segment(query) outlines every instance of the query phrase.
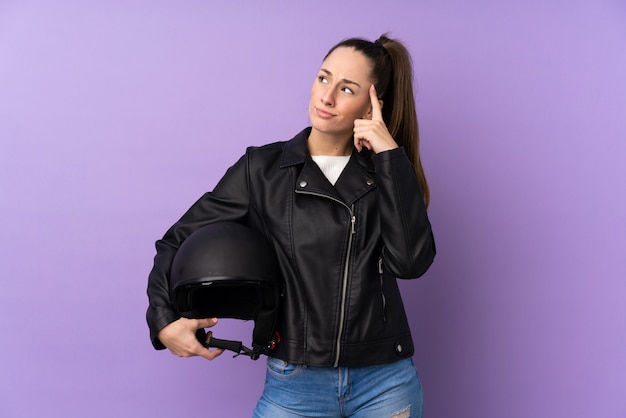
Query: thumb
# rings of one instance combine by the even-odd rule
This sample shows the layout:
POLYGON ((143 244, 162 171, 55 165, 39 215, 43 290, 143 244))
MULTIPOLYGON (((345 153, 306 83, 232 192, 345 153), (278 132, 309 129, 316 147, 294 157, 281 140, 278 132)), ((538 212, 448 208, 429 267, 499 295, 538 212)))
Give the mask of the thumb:
POLYGON ((217 324, 218 320, 217 318, 203 318, 197 320, 197 329, 203 328, 207 328, 212 327, 217 324))

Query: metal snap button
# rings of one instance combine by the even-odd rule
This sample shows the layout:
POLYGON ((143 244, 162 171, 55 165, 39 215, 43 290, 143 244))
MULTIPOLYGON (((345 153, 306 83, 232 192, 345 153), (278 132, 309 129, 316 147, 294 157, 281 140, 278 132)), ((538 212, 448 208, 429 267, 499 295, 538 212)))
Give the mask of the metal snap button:
POLYGON ((299 187, 306 187, 308 183, 305 181, 301 181, 299 185, 301 186, 299 187))

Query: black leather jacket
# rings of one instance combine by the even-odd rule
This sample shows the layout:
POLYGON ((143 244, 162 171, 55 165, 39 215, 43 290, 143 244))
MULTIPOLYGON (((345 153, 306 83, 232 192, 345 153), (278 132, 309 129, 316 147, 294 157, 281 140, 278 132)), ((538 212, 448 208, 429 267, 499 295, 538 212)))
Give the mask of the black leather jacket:
POLYGON ((370 152, 355 152, 333 188, 310 156, 307 147, 309 127, 289 141, 249 148, 244 156, 229 169, 213 191, 201 197, 156 245, 157 251, 148 286, 149 305, 147 318, 155 348, 164 348, 156 336, 159 330, 179 317, 171 306, 167 278, 173 256, 181 242, 194 230, 210 222, 231 221, 243 223, 266 234, 276 251, 285 284, 284 297, 277 327, 282 339, 272 355, 287 361, 318 366, 344 366, 351 367, 388 363, 413 354, 413 343, 396 279, 423 276, 435 257, 435 244, 421 193, 412 166, 402 148, 380 153, 372 158, 370 152))

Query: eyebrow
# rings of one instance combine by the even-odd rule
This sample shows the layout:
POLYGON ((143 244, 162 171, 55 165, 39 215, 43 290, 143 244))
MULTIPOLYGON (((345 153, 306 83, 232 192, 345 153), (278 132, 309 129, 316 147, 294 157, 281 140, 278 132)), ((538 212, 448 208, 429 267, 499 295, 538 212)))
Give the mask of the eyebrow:
MULTIPOLYGON (((360 84, 354 81, 347 79, 343 78, 342 81, 347 84, 351 84, 355 85, 360 88, 361 87, 360 84)), ((332 76, 333 75, 331 71, 330 71, 326 69, 322 68, 319 70, 330 76, 332 76)))

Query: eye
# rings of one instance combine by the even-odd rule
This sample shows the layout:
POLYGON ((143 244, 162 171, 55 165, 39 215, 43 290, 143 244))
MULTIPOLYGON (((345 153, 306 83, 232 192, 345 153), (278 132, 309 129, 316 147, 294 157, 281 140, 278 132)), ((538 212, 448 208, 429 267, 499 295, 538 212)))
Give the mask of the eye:
POLYGON ((318 80, 320 83, 324 83, 324 84, 328 83, 328 78, 327 80, 326 76, 320 75, 319 77, 318 75, 318 80))
POLYGON ((354 94, 354 91, 348 87, 343 87, 341 90, 349 94, 354 94))

